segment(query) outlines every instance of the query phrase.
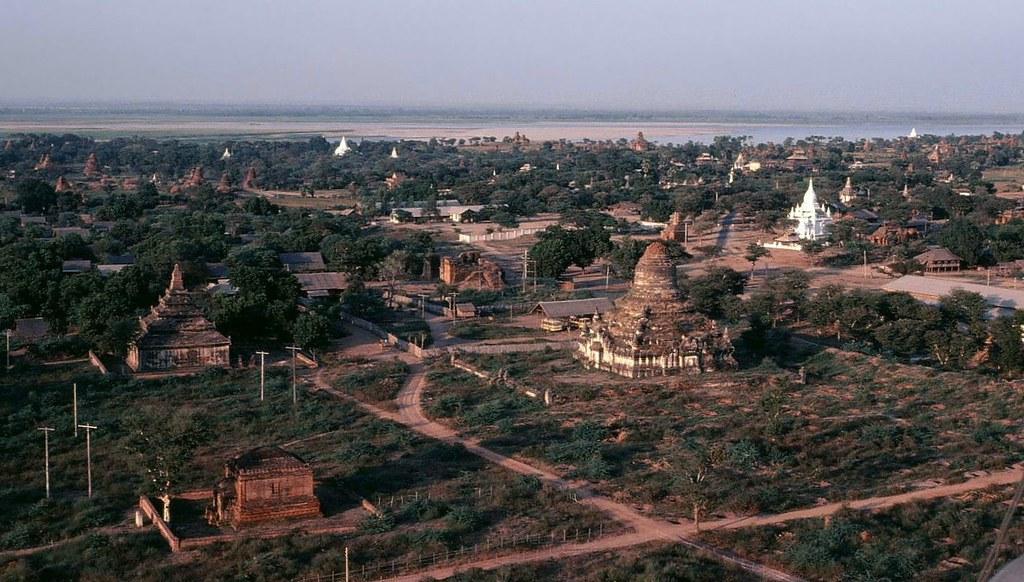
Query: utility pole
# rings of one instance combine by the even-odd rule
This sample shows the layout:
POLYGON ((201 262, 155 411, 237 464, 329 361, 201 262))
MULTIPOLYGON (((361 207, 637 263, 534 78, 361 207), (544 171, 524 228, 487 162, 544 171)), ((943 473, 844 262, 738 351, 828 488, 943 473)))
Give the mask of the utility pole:
POLYGON ((349 563, 349 549, 347 545, 344 549, 345 574, 345 582, 350 582, 350 578, 349 576, 350 572, 349 563))
POLYGON ((79 425, 78 424, 77 395, 77 383, 73 383, 73 414, 74 436, 77 437, 79 425))
POLYGON ((88 498, 92 498, 91 462, 91 431, 97 429, 98 427, 89 424, 77 425, 86 430, 87 468, 88 498))
POLYGON ((255 353, 257 353, 260 357, 260 402, 264 401, 265 377, 264 371, 265 357, 270 352, 260 351, 255 353))
POLYGON ((865 249, 863 252, 863 275, 865 279, 868 278, 868 271, 867 252, 865 249))
POLYGON ((610 265, 606 265, 605 284, 605 288, 606 292, 609 288, 610 278, 610 265))
POLYGON ((36 429, 44 433, 44 458, 45 478, 46 498, 50 499, 51 495, 50 490, 49 455, 48 450, 48 434, 56 429, 49 427, 40 427, 36 429))
POLYGON ((11 329, 5 330, 6 340, 6 353, 5 374, 10 368, 10 345, 11 329))
POLYGON ((292 389, 293 405, 297 403, 297 390, 296 383, 297 385, 296 374, 296 353, 302 349, 295 346, 288 346, 285 348, 292 352, 291 368, 292 370, 292 389))
POLYGON ((457 292, 452 292, 448 297, 450 310, 451 314, 451 318, 453 321, 457 319, 455 304, 455 298, 460 294, 457 292))

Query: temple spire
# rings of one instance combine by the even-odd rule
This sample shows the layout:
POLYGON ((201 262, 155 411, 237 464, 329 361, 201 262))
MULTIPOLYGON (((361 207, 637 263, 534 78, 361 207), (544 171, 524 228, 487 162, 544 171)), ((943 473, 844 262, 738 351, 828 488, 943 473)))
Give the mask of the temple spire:
POLYGON ((172 273, 170 283, 168 290, 171 291, 180 290, 184 290, 185 288, 183 280, 183 274, 179 263, 175 263, 172 273))
POLYGON ((813 178, 810 177, 807 190, 805 191, 802 203, 802 208, 813 210, 817 207, 816 193, 813 186, 813 178))

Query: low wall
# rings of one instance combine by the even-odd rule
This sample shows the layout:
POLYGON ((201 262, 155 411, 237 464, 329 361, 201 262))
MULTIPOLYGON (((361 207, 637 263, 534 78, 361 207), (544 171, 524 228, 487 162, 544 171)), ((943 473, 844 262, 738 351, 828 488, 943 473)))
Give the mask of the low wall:
POLYGON ((454 367, 458 369, 490 382, 498 380, 513 390, 531 398, 540 398, 546 406, 551 404, 551 396, 550 392, 546 391, 542 393, 525 386, 507 377, 501 378, 458 359, 455 353, 451 353, 450 364, 454 367))
POLYGON ((178 552, 182 550, 181 540, 175 535, 166 522, 162 519, 162 515, 155 508, 149 498, 145 496, 141 496, 139 502, 139 507, 150 521, 155 525, 160 533, 168 542, 172 552, 178 552))
POLYGON ((90 349, 88 352, 88 359, 91 365, 95 367, 103 376, 109 375, 109 371, 98 356, 90 349))
POLYGON ((521 228, 501 231, 484 234, 459 234, 459 242, 467 243, 489 241, 510 240, 524 236, 532 235, 545 230, 547 227, 532 227, 530 228, 521 228))
POLYGON ((433 348, 421 348, 400 338, 369 321, 347 314, 342 314, 342 321, 369 332, 401 350, 410 353, 416 357, 422 359, 439 356, 444 354, 445 350, 433 348))
POLYGON ((541 342, 514 344, 470 345, 462 345, 452 349, 455 351, 467 353, 482 354, 494 354, 517 353, 533 352, 538 351, 568 349, 573 349, 578 344, 573 339, 559 342, 541 342))

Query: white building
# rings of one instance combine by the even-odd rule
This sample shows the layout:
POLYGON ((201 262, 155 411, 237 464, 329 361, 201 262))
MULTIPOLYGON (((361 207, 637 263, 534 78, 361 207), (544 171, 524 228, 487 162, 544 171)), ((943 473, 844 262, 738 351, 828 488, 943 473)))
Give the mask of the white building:
POLYGON ((352 150, 348 144, 345 136, 342 136, 340 143, 334 151, 334 156, 339 157, 344 156, 352 150))
POLYGON ((813 179, 810 179, 808 187, 805 193, 801 204, 791 209, 788 219, 798 221, 794 232, 800 240, 814 240, 826 237, 828 228, 832 225, 831 211, 823 204, 819 204, 813 186, 813 179))
POLYGON ((231 158, 232 154, 228 148, 225 148, 225 149, 221 157, 221 160, 226 160, 231 158))
POLYGON ((916 139, 918 136, 918 134, 915 127, 914 129, 913 127, 907 137, 910 139, 916 139))
POLYGON ((857 195, 852 186, 852 181, 851 177, 847 177, 845 184, 839 194, 840 202, 847 205, 852 203, 856 199, 857 195))
POLYGON ((390 157, 392 159, 398 159, 399 157, 397 150, 397 147, 393 147, 390 157))

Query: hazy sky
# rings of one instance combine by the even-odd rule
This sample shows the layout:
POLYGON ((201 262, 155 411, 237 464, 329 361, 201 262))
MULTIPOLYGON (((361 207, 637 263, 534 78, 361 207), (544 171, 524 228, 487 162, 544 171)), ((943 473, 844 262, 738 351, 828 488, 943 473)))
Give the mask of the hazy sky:
POLYGON ((713 0, 700 1, 416 0, 328 1, 294 0, 3 0, 0 4, 0 102, 77 102, 81 101, 363 105, 580 107, 593 109, 894 110, 1024 113, 1024 65, 1019 47, 1024 29, 1024 0, 713 0))

